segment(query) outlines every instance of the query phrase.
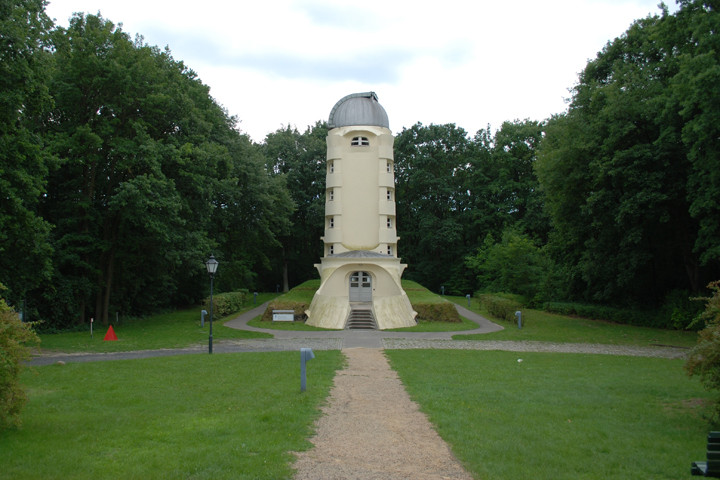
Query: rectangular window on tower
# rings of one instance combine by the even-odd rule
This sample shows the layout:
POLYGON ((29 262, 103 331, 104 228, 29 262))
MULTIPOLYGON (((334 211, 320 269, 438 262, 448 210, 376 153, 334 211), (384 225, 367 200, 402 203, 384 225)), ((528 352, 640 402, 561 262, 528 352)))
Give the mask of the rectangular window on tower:
POLYGON ((387 254, 389 255, 393 255, 392 246, 388 246, 387 250, 387 254))
POLYGON ((334 246, 332 245, 330 245, 328 249, 328 253, 329 255, 333 255, 334 253, 334 246))
POLYGON ((328 196, 328 201, 333 201, 334 199, 334 190, 329 188, 327 198, 328 196))
POLYGON ((387 218, 387 228, 392 228, 392 220, 391 218, 387 218))
POLYGON ((330 161, 332 162, 328 162, 328 173, 332 174, 333 172, 334 174, 334 162, 330 161))
POLYGON ((330 229, 334 228, 334 219, 335 218, 331 217, 329 219, 329 224, 328 224, 330 229))
POLYGON ((392 192, 389 188, 387 191, 387 199, 388 201, 392 201, 392 192))
POLYGON ((392 173, 392 165, 390 161, 387 161, 387 173, 392 173))

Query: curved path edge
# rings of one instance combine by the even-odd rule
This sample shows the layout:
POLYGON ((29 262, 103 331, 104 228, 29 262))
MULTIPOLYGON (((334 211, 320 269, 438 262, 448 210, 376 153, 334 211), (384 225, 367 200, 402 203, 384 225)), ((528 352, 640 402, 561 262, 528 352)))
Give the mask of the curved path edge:
POLYGON ((472 321, 478 325, 476 329, 469 330, 446 332, 412 332, 373 330, 365 331, 353 330, 301 331, 267 329, 248 326, 247 322, 263 313, 267 307, 267 302, 231 320, 225 322, 224 326, 237 329, 273 334, 276 339, 291 339, 338 338, 343 340, 343 348, 383 348, 383 339, 395 338, 399 339, 430 340, 451 340, 453 335, 476 334, 488 333, 503 330, 503 327, 465 308, 453 303, 460 315, 472 321))

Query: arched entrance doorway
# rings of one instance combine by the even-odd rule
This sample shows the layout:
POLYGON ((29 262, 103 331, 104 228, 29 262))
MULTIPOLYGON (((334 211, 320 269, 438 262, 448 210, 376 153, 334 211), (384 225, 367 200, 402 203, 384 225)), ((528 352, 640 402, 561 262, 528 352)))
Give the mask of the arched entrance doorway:
POLYGON ((356 271, 351 274, 350 278, 349 301, 352 302, 372 302, 372 278, 368 272, 360 271, 356 271))

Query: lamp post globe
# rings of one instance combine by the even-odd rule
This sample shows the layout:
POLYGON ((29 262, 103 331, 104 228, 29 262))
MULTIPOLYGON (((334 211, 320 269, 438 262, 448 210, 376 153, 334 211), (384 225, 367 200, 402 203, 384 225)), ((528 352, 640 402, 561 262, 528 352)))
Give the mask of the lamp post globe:
POLYGON ((219 263, 212 254, 209 260, 205 262, 206 267, 208 272, 210 276, 210 296, 209 315, 210 319, 209 336, 209 354, 212 354, 213 340, 212 328, 213 312, 213 286, 214 274, 216 273, 219 263))

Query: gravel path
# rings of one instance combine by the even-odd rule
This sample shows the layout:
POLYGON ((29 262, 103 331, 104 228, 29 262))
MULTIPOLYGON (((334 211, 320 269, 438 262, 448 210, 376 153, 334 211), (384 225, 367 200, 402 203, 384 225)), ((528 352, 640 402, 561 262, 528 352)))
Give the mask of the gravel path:
POLYGON ((316 447, 306 452, 297 453, 298 459, 294 466, 298 470, 294 480, 333 480, 346 479, 367 480, 404 479, 438 480, 443 479, 471 479, 452 454, 446 443, 438 436, 425 416, 411 400, 380 349, 355 348, 344 351, 348 359, 348 367, 337 373, 327 406, 323 408, 323 416, 317 421, 317 435, 310 440, 316 447))
MULTIPOLYGON (((146 358, 196 354, 208 354, 208 344, 200 344, 192 347, 176 349, 165 349, 130 351, 126 352, 100 353, 87 352, 77 353, 45 352, 36 355, 26 364, 34 366, 50 365, 59 361, 68 363, 73 362, 78 363, 146 358)), ((290 351, 306 347, 316 350, 342 350, 342 339, 334 338, 313 338, 311 339, 243 339, 214 341, 213 352, 217 354, 227 353, 250 352, 290 351)))
POLYGON ((522 352, 546 352, 620 355, 664 358, 672 359, 685 358, 688 350, 682 348, 664 347, 650 347, 619 345, 568 343, 558 343, 535 341, 479 341, 457 340, 420 340, 383 338, 384 349, 456 349, 479 350, 498 350, 522 352))

